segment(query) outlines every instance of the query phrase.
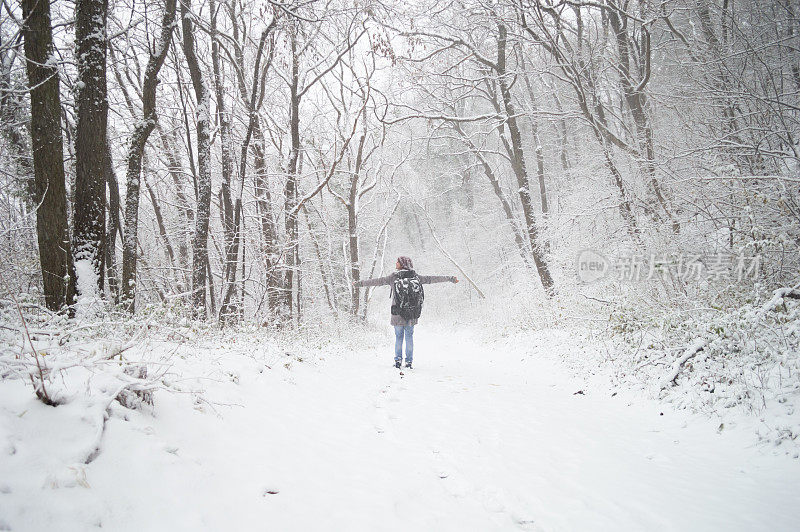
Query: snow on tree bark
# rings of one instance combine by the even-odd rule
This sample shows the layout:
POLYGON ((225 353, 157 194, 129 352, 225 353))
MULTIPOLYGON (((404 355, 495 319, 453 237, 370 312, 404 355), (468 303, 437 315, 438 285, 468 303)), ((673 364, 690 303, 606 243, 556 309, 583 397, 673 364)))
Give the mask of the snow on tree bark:
POLYGON ((76 53, 78 74, 77 83, 77 120, 75 136, 75 188, 73 241, 75 261, 89 263, 84 267, 78 268, 78 294, 90 298, 100 296, 104 285, 104 262, 106 189, 105 159, 107 151, 107 115, 108 109, 106 79, 106 25, 108 0, 78 0, 76 4, 75 22, 76 53), (93 276, 91 279, 80 280, 81 274, 93 276))
POLYGON ((211 180, 210 171, 211 149, 210 122, 210 94, 195 51, 194 30, 194 16, 191 12, 191 0, 181 0, 181 14, 183 37, 183 49, 189 70, 197 104, 196 109, 197 159, 197 201, 196 222, 193 243, 192 287, 193 312, 196 318, 206 318, 206 293, 207 273, 210 269, 208 262, 208 239, 211 196, 211 180))

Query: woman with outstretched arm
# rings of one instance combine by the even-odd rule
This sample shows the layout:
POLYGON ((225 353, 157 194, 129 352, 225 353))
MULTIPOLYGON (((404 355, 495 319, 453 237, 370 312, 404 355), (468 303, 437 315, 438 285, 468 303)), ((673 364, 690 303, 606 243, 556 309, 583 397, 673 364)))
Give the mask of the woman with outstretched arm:
POLYGON ((354 286, 377 286, 390 285, 391 313, 391 324, 395 330, 395 367, 400 369, 402 361, 402 347, 405 339, 405 366, 411 369, 413 358, 413 332, 420 316, 424 295, 423 284, 447 282, 459 283, 458 277, 452 276, 421 276, 416 274, 411 258, 404 256, 399 256, 396 262, 396 271, 388 276, 354 282, 354 286))

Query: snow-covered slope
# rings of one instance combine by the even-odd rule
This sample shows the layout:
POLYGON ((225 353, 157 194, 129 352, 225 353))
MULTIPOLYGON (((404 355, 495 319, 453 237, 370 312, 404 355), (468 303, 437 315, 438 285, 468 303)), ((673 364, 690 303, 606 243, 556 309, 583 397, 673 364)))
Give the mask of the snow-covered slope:
POLYGON ((486 342, 467 331, 455 331, 422 324, 416 331, 415 368, 402 375, 392 367, 391 341, 357 350, 327 349, 290 353, 266 343, 147 344, 151 352, 174 352, 170 386, 184 392, 156 391, 154 414, 130 410, 113 402, 97 458, 83 464, 98 429, 99 406, 78 397, 58 408, 43 406, 20 381, 0 382, 0 530, 423 530, 794 530, 800 520, 800 462, 754 441, 752 426, 720 427, 719 421, 693 415, 607 387, 602 376, 584 381, 566 371, 560 357, 593 356, 593 346, 574 335, 547 330, 520 340, 486 342))

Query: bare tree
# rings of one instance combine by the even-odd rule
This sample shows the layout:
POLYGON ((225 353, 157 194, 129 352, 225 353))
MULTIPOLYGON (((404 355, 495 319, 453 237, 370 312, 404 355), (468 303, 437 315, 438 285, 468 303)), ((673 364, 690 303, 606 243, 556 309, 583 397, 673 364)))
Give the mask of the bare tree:
POLYGON ((31 122, 30 126, 34 176, 34 201, 38 207, 36 225, 45 302, 48 308, 54 311, 61 311, 66 305, 73 305, 75 293, 75 277, 67 221, 67 207, 61 123, 61 105, 59 91, 59 76, 52 36, 52 27, 49 3, 36 0, 23 0, 22 6, 25 23, 22 29, 31 102, 31 122))
POLYGON ((274 12, 272 22, 263 30, 260 38, 253 71, 253 80, 251 93, 247 99, 247 129, 241 146, 239 176, 240 180, 240 190, 236 200, 231 228, 233 232, 230 244, 226 250, 225 273, 225 285, 220 312, 221 318, 234 313, 238 313, 231 305, 235 300, 236 274, 238 263, 239 249, 242 238, 241 228, 242 220, 242 200, 243 190, 246 179, 247 158, 252 137, 258 121, 258 108, 263 101, 265 80, 272 58, 274 47, 270 46, 266 63, 262 69, 261 63, 267 39, 274 28, 277 21, 277 12, 274 12))
POLYGON ((120 291, 116 257, 116 238, 118 233, 122 238, 121 209, 121 202, 118 179, 114 170, 110 145, 107 145, 107 150, 105 158, 106 182, 109 194, 108 215, 108 222, 105 245, 105 257, 106 277, 111 297, 115 304, 120 303, 120 291))
POLYGON ((191 11, 191 0, 181 0, 181 14, 183 37, 183 49, 195 94, 196 101, 197 171, 197 200, 196 221, 193 245, 192 288, 193 310, 197 318, 207 316, 206 297, 207 272, 210 268, 208 257, 208 240, 211 194, 211 172, 210 97, 208 87, 195 51, 194 29, 195 16, 191 11))
POLYGON ((574 9, 575 17, 574 30, 569 32, 575 35, 575 44, 571 44, 567 31, 572 28, 562 16, 563 6, 559 9, 537 4, 525 5, 522 0, 515 0, 519 15, 521 28, 533 44, 542 47, 552 56, 559 71, 574 92, 580 110, 601 148, 603 161, 619 194, 618 210, 627 228, 633 238, 638 241, 638 224, 634 210, 631 195, 611 151, 612 146, 616 146, 638 157, 638 152, 616 134, 608 122, 609 113, 598 93, 598 64, 591 60, 586 60, 584 27, 579 4, 574 9))
POLYGON ((296 289, 295 279, 299 262, 299 246, 298 215, 302 204, 321 190, 330 178, 347 146, 343 146, 340 156, 332 166, 327 178, 310 193, 301 198, 298 193, 299 167, 299 160, 302 147, 300 133, 300 105, 303 97, 335 67, 366 33, 366 27, 355 33, 353 27, 357 20, 352 20, 344 32, 342 50, 328 54, 333 56, 327 64, 323 63, 310 81, 301 83, 301 64, 305 55, 313 50, 313 43, 307 35, 304 43, 302 30, 304 21, 294 18, 289 23, 290 70, 286 78, 289 89, 289 130, 290 142, 288 159, 286 167, 286 180, 284 188, 284 223, 286 232, 287 246, 285 257, 286 264, 281 313, 286 318, 291 318, 293 314, 293 296, 296 289))
MULTIPOLYGON (((273 10, 272 28, 269 33, 269 48, 266 60, 261 72, 252 71, 253 85, 249 85, 247 80, 244 53, 248 43, 246 39, 247 33, 237 2, 227 2, 232 39, 228 39, 233 49, 232 57, 227 48, 223 47, 234 67, 240 101, 249 110, 253 86, 258 85, 258 98, 254 106, 255 112, 249 112, 248 123, 252 120, 252 136, 243 147, 249 146, 253 153, 253 190, 256 201, 256 209, 260 224, 260 253, 264 266, 264 294, 270 314, 276 314, 282 292, 282 277, 278 271, 281 252, 268 173, 268 162, 266 141, 261 117, 258 112, 264 103, 265 98, 268 94, 266 76, 275 53, 275 26, 281 11, 273 10)), ((240 157, 248 155, 243 151, 240 157)))
MULTIPOLYGON (((231 128, 230 116, 226 109, 225 92, 221 63, 220 44, 218 25, 218 14, 219 8, 215 0, 211 0, 209 4, 210 12, 210 25, 212 68, 214 89, 216 100, 216 118, 220 142, 222 180, 220 188, 219 197, 224 240, 225 254, 223 261, 223 300, 220 307, 220 316, 224 319, 231 311, 229 304, 231 298, 235 299, 235 279, 237 262, 235 257, 231 260, 235 237, 234 218, 234 208, 232 199, 231 182, 234 171, 234 165, 232 149, 231 128), (231 290, 231 296, 225 295, 231 290)), ((234 7, 236 2, 230 2, 234 7)))
MULTIPOLYGON (((332 91, 326 91, 337 113, 338 134, 342 143, 349 143, 348 134, 352 129, 347 122, 350 114, 355 112, 352 118, 355 122, 361 121, 361 129, 353 154, 348 157, 348 164, 343 170, 345 177, 344 193, 340 194, 331 188, 329 183, 328 188, 347 211, 347 232, 346 236, 349 259, 350 279, 354 282, 361 280, 361 262, 359 246, 359 217, 362 198, 377 185, 377 177, 374 173, 370 179, 368 164, 371 158, 379 148, 384 135, 369 128, 369 111, 368 106, 371 102, 372 78, 375 72, 374 57, 370 64, 365 64, 363 75, 358 71, 351 56, 346 63, 348 78, 343 73, 337 77, 337 82, 343 87, 352 84, 356 86, 348 91, 341 91, 338 98, 333 95, 332 91), (350 109, 350 99, 356 99, 357 109, 350 109), (371 145, 366 142, 371 138, 371 145), (381 139, 372 138, 377 136, 381 139)), ((350 314, 358 317, 361 298, 359 287, 355 286, 350 289, 350 314)))
MULTIPOLYGON (((517 182, 517 190, 524 221, 524 233, 530 246, 533 261, 545 292, 552 297, 554 293, 554 283, 545 253, 544 239, 540 234, 531 197, 530 182, 520 127, 517 120, 518 114, 511 87, 515 73, 508 68, 508 29, 504 20, 490 12, 485 22, 493 24, 497 31, 492 35, 495 45, 495 59, 490 56, 457 32, 452 35, 425 30, 410 32, 404 31, 400 33, 409 37, 429 38, 440 46, 433 55, 443 54, 453 48, 459 50, 461 55, 456 61, 467 58, 483 71, 482 82, 488 86, 489 100, 495 105, 495 113, 479 118, 466 120, 475 121, 502 116, 502 120, 497 128, 501 131, 507 127, 507 140, 503 137, 510 164, 517 182)), ((447 116, 427 116, 427 117, 448 120, 447 116)))
POLYGON ((176 0, 166 0, 159 37, 150 53, 142 84, 142 117, 137 123, 131 136, 127 161, 127 181, 125 209, 125 222, 122 265, 122 300, 127 310, 133 314, 135 308, 135 302, 140 182, 141 178, 142 160, 147 141, 157 122, 156 99, 156 92, 159 81, 158 76, 167 55, 172 38, 176 9, 176 0))

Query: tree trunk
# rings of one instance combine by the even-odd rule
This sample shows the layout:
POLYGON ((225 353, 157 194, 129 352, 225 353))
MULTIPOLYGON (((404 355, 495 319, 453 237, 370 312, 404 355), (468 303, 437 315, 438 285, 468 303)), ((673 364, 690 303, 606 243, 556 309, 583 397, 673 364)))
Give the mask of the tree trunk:
POLYGON ((276 270, 280 254, 277 248, 277 231, 275 221, 272 212, 272 201, 267 178, 267 167, 262 134, 257 122, 255 130, 257 144, 254 148, 254 172, 256 203, 261 224, 262 242, 262 250, 266 275, 267 304, 272 314, 277 310, 281 291, 281 277, 276 270))
POLYGON ((558 128, 560 136, 559 148, 560 158, 562 169, 565 173, 569 172, 571 167, 568 155, 569 145, 569 138, 566 120, 565 121, 564 114, 565 114, 558 96, 554 90, 552 94, 557 111, 560 116, 558 120, 558 128))
MULTIPOLYGON (((76 52, 78 76, 76 101, 77 105, 77 122, 75 136, 75 168, 74 231, 73 235, 76 269, 79 261, 91 268, 93 279, 87 279, 79 284, 79 289, 101 294, 104 284, 104 261, 106 188, 105 160, 107 149, 107 113, 108 109, 106 79, 106 40, 107 0, 78 0, 76 4, 75 23, 76 52)), ((78 275, 88 275, 84 268, 79 268, 78 275)))
POLYGON ((250 143, 257 120, 257 98, 259 87, 261 61, 267 37, 274 26, 275 18, 272 23, 262 32, 255 61, 252 92, 247 100, 248 118, 248 127, 241 146, 239 175, 240 181, 239 193, 236 201, 232 223, 232 236, 230 245, 226 247, 225 284, 224 293, 220 311, 220 317, 224 322, 227 316, 236 316, 241 313, 235 307, 236 293, 236 271, 238 263, 239 250, 243 240, 242 228, 242 200, 244 185, 246 178, 247 158, 250 143))
POLYGON ((125 233, 123 241, 122 276, 122 300, 126 310, 132 314, 135 310, 136 268, 138 234, 138 216, 140 197, 142 161, 147 141, 157 122, 156 101, 156 92, 159 81, 158 75, 166 57, 172 37, 176 8, 176 0, 167 0, 162 20, 160 37, 149 57, 145 72, 142 89, 142 117, 132 133, 127 161, 127 187, 125 207, 125 233))
POLYGON ((106 180, 109 193, 109 210, 108 225, 106 234, 105 251, 105 255, 106 275, 112 300, 117 305, 120 301, 120 291, 116 260, 116 241, 117 233, 122 234, 121 230, 120 213, 121 204, 118 180, 114 171, 110 150, 108 149, 105 156, 106 166, 106 180))
POLYGON ((197 103, 196 114, 198 172, 197 173, 197 206, 195 231, 193 245, 192 288, 193 312, 195 316, 205 318, 207 314, 206 305, 206 296, 207 272, 211 272, 208 257, 208 237, 211 195, 210 161, 211 157, 210 118, 210 100, 208 88, 204 79, 195 51, 193 24, 194 15, 190 13, 191 9, 191 0, 181 0, 181 16, 183 35, 183 48, 189 69, 197 103))
POLYGON ((335 300, 332 296, 334 288, 330 282, 329 277, 326 272, 325 264, 319 244, 315 234, 315 230, 311 223, 307 208, 304 204, 301 210, 305 217, 310 239, 317 258, 324 291, 325 291, 326 299, 330 310, 336 312, 335 300))
POLYGON ((618 55, 619 79, 623 94, 634 121, 639 152, 640 167, 654 194, 658 204, 671 220, 673 230, 677 233, 680 227, 664 195, 655 173, 655 155, 651 123, 650 118, 646 110, 647 104, 647 97, 643 90, 650 77, 650 41, 649 34, 645 33, 645 39, 640 53, 645 54, 644 61, 645 72, 641 80, 634 78, 631 71, 631 44, 627 28, 633 22, 627 21, 623 24, 617 11, 610 9, 607 13, 607 18, 615 36, 618 55))
POLYGON ((59 74, 55 61, 49 2, 37 0, 22 0, 21 5, 26 23, 22 29, 31 102, 31 144, 33 156, 34 184, 34 201, 38 206, 36 224, 44 293, 47 309, 59 311, 74 303, 75 289, 75 274, 69 237, 62 134, 60 116, 59 74))
MULTIPOLYGON (((364 116, 364 129, 359 142, 356 156, 355 167, 352 173, 347 207, 348 215, 348 235, 350 262, 351 276, 354 282, 360 280, 360 269, 359 246, 357 221, 358 209, 358 202, 360 194, 359 184, 362 164, 363 162, 363 151, 367 135, 366 126, 366 113, 364 116)), ((351 291, 351 306, 350 311, 353 316, 358 316, 360 297, 360 292, 357 286, 354 286, 351 291)))
MULTIPOLYGON (((169 264, 174 270, 175 266, 175 253, 166 228, 158 199, 153 189, 148 182, 146 176, 147 172, 146 170, 143 180, 151 202, 156 220, 160 236, 164 243, 165 247, 166 257, 169 262, 169 264)), ((179 286, 178 291, 181 292, 182 290, 179 286)))
POLYGON ((234 169, 234 163, 232 153, 230 120, 225 107, 225 94, 220 63, 220 57, 217 24, 217 8, 215 0, 210 0, 209 6, 211 19, 210 23, 212 42, 212 66, 216 104, 216 116, 219 129, 221 149, 221 164, 222 176, 219 196, 221 209, 221 220, 223 228, 224 244, 223 285, 223 298, 220 309, 220 319, 224 321, 229 314, 235 314, 235 305, 230 303, 236 300, 236 278, 238 251, 236 240, 236 230, 234 208, 231 190, 231 180, 234 169))
POLYGON ((512 160, 512 168, 517 179, 519 195, 532 252, 533 259, 543 287, 548 296, 552 296, 554 292, 554 283, 544 256, 544 248, 540 244, 536 222, 531 200, 530 187, 522 145, 521 134, 516 119, 516 111, 513 104, 511 92, 506 77, 506 47, 507 31, 505 25, 499 24, 497 69, 498 73, 498 80, 506 116, 506 124, 509 130, 513 155, 512 160))
MULTIPOLYGON (((270 314, 273 315, 278 311, 282 297, 282 276, 278 272, 277 267, 281 254, 278 248, 278 242, 276 221, 273 214, 273 206, 269 186, 266 155, 265 141, 258 114, 254 112, 251 116, 255 141, 252 146, 254 163, 254 191, 257 209, 260 220, 262 238, 261 243, 261 250, 264 258, 266 293, 267 303, 270 314)), ((241 100, 249 106, 251 96, 248 92, 244 74, 245 70, 242 46, 234 45, 234 54, 238 86, 241 100)), ((236 13, 236 4, 232 2, 228 4, 232 26, 232 34, 236 43, 240 42, 238 22, 239 18, 236 13)), ((269 63, 274 52, 274 44, 270 50, 269 63)), ((261 86, 261 99, 264 95, 264 85, 262 81, 261 86)), ((256 79, 257 72, 254 72, 254 84, 256 79)), ((277 19, 273 19, 272 27, 277 19)))
POLYGON ((291 144, 287 170, 287 178, 284 190, 284 212, 287 237, 286 270, 282 302, 281 314, 291 319, 292 315, 292 296, 294 285, 294 276, 297 263, 298 231, 297 214, 294 210, 297 198, 298 161, 300 149, 299 122, 299 109, 300 97, 298 92, 299 76, 299 60, 298 56, 296 34, 292 32, 291 41, 291 59, 292 63, 290 85, 290 130, 291 144))
MULTIPOLYGON (((175 187, 177 203, 177 207, 181 215, 182 226, 178 236, 178 248, 179 264, 182 270, 188 270, 189 266, 189 255, 187 242, 189 238, 189 230, 194 224, 194 213, 191 207, 189 200, 184 191, 184 179, 183 168, 176 153, 176 149, 169 137, 157 121, 156 128, 159 134, 164 155, 167 158, 168 170, 175 187)), ((188 284, 188 277, 184 275, 184 284, 188 284)))
MULTIPOLYGON (((546 220, 549 213, 549 208, 545 178, 544 161, 544 155, 539 130, 539 125, 537 117, 538 107, 536 95, 527 72, 524 56, 520 48, 518 48, 517 53, 519 60, 524 72, 522 76, 528 93, 530 109, 528 113, 535 149, 537 168, 537 174, 541 211, 544 219, 546 220)), ((549 240, 545 239, 545 250, 549 249, 549 240)))
POLYGON ((521 234, 519 224, 511 205, 503 191, 493 169, 483 154, 464 131, 459 122, 453 122, 453 126, 455 130, 459 135, 461 139, 477 159, 492 187, 493 192, 500 202, 506 219, 513 233, 515 241, 521 257, 526 265, 531 266, 529 251, 521 234))

